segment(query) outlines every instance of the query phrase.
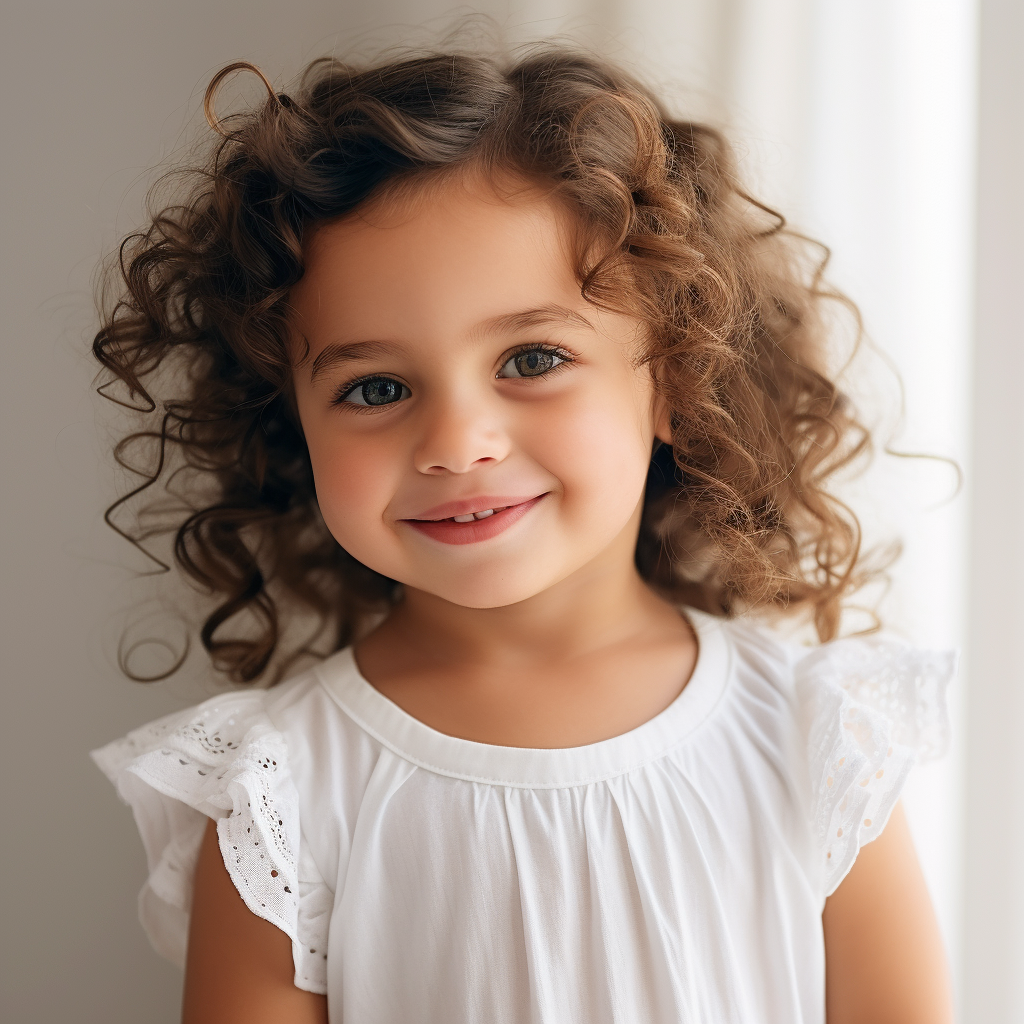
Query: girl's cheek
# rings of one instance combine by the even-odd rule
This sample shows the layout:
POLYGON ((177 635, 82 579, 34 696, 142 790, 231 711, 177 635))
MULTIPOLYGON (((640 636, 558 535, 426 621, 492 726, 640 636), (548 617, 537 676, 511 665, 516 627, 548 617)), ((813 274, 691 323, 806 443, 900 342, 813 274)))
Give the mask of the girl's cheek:
POLYGON ((338 534, 359 534, 381 523, 383 513, 397 486, 397 460, 393 445, 382 439, 328 436, 312 438, 309 447, 318 500, 327 525, 342 545, 347 545, 338 534))
POLYGON ((609 387, 584 396, 557 409, 544 410, 538 407, 522 422, 531 456, 562 481, 567 497, 633 507, 639 495, 631 493, 644 485, 649 465, 652 439, 648 439, 632 396, 622 388, 609 387))

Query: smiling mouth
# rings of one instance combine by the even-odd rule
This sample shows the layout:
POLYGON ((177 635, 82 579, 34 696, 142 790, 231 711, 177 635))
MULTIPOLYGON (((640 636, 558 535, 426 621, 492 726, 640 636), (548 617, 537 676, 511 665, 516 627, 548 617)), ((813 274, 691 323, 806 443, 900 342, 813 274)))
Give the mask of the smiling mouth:
MULTIPOLYGON (((418 532, 443 543, 460 545, 480 542, 501 534, 524 516, 546 496, 546 492, 528 499, 503 505, 496 502, 490 507, 464 512, 441 518, 411 518, 400 520, 418 532)), ((438 507, 437 511, 446 511, 450 509, 438 507)))

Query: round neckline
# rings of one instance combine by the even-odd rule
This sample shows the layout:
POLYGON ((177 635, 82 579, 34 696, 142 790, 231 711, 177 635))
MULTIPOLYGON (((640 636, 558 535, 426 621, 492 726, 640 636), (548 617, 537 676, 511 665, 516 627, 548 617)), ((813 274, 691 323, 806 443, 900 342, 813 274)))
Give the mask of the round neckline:
POLYGON ((688 681, 673 701, 653 718, 622 734, 582 746, 559 748, 540 748, 496 745, 470 740, 440 732, 416 718, 385 696, 360 674, 351 645, 322 662, 315 671, 322 686, 349 717, 368 734, 403 759, 432 772, 471 782, 521 788, 560 788, 584 785, 621 775, 661 757, 699 726, 714 708, 725 689, 731 670, 731 651, 722 628, 723 620, 689 608, 681 611, 696 635, 698 646, 696 662, 688 681))

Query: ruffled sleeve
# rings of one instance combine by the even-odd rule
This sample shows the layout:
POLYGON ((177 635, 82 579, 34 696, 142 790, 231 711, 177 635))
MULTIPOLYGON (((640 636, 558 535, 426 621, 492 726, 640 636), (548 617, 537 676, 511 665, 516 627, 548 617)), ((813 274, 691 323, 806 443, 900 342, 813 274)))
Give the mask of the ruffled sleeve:
POLYGON ((157 952, 184 966, 195 867, 207 817, 216 819, 219 845, 228 873, 250 911, 284 931, 292 940, 296 986, 313 992, 326 993, 326 943, 333 897, 302 842, 298 794, 289 770, 287 743, 265 712, 265 693, 260 691, 220 696, 187 711, 158 720, 91 754, 133 811, 147 855, 149 875, 139 897, 140 920, 157 952))
POLYGON ((884 827, 914 762, 941 756, 948 746, 949 730, 945 691, 955 671, 956 658, 952 652, 923 651, 891 639, 869 637, 840 640, 823 646, 797 660, 795 677, 798 699, 804 712, 808 738, 813 812, 824 877, 824 896, 831 894, 850 870, 861 846, 877 837, 884 827))

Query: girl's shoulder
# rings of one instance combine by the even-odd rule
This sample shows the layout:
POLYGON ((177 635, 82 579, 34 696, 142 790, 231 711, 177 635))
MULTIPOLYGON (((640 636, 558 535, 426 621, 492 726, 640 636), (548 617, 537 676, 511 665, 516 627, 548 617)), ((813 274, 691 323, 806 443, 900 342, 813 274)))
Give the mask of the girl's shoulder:
POLYGON ((293 778, 304 773, 309 761, 318 761, 341 743, 350 748, 352 738, 371 739, 346 715, 338 713, 338 703, 332 696, 335 681, 351 674, 352 654, 348 647, 307 670, 271 687, 228 691, 148 723, 92 753, 93 760, 120 788, 127 775, 137 777, 166 795, 193 804, 214 818, 228 808, 220 784, 246 766, 259 769, 268 775, 293 778), (352 732, 348 741, 339 733, 352 732))
POLYGON ((272 788, 279 788, 285 779, 291 784, 295 758, 301 757, 307 741, 295 741, 317 721, 322 699, 316 673, 310 670, 271 688, 228 691, 148 723, 91 753, 94 761, 115 784, 121 796, 128 801, 138 781, 168 797, 179 800, 216 819, 232 807, 228 791, 231 785, 254 776, 275 780, 272 788))
POLYGON ((956 672, 956 653, 919 648, 887 633, 852 636, 811 647, 791 642, 769 627, 740 619, 723 623, 733 654, 732 684, 736 691, 761 707, 773 706, 777 720, 786 719, 799 739, 799 755, 805 764, 813 828, 824 862, 825 895, 831 894, 849 870, 861 846, 877 837, 885 825, 913 765, 945 754, 950 736, 946 691, 956 672))
POLYGON ((184 966, 194 866, 207 819, 217 820, 220 849, 229 874, 250 910, 285 931, 292 938, 296 986, 315 992, 326 992, 324 953, 333 895, 311 851, 307 826, 321 817, 319 803, 337 796, 330 786, 315 786, 318 777, 351 778, 359 772, 329 772, 331 758, 346 757, 373 765, 366 737, 343 715, 334 712, 318 666, 268 689, 226 692, 147 724, 93 752, 92 757, 133 810, 147 856, 149 874, 139 899, 140 918, 157 952, 184 966))
POLYGON ((851 730, 854 717, 871 714, 889 719, 900 741, 915 748, 925 759, 942 755, 949 741, 945 693, 956 671, 957 657, 955 651, 925 649, 886 632, 859 634, 814 645, 796 642, 767 624, 744 618, 721 620, 733 656, 734 674, 742 684, 768 686, 790 696, 807 722, 820 717, 832 719, 836 710, 842 708, 851 730))

